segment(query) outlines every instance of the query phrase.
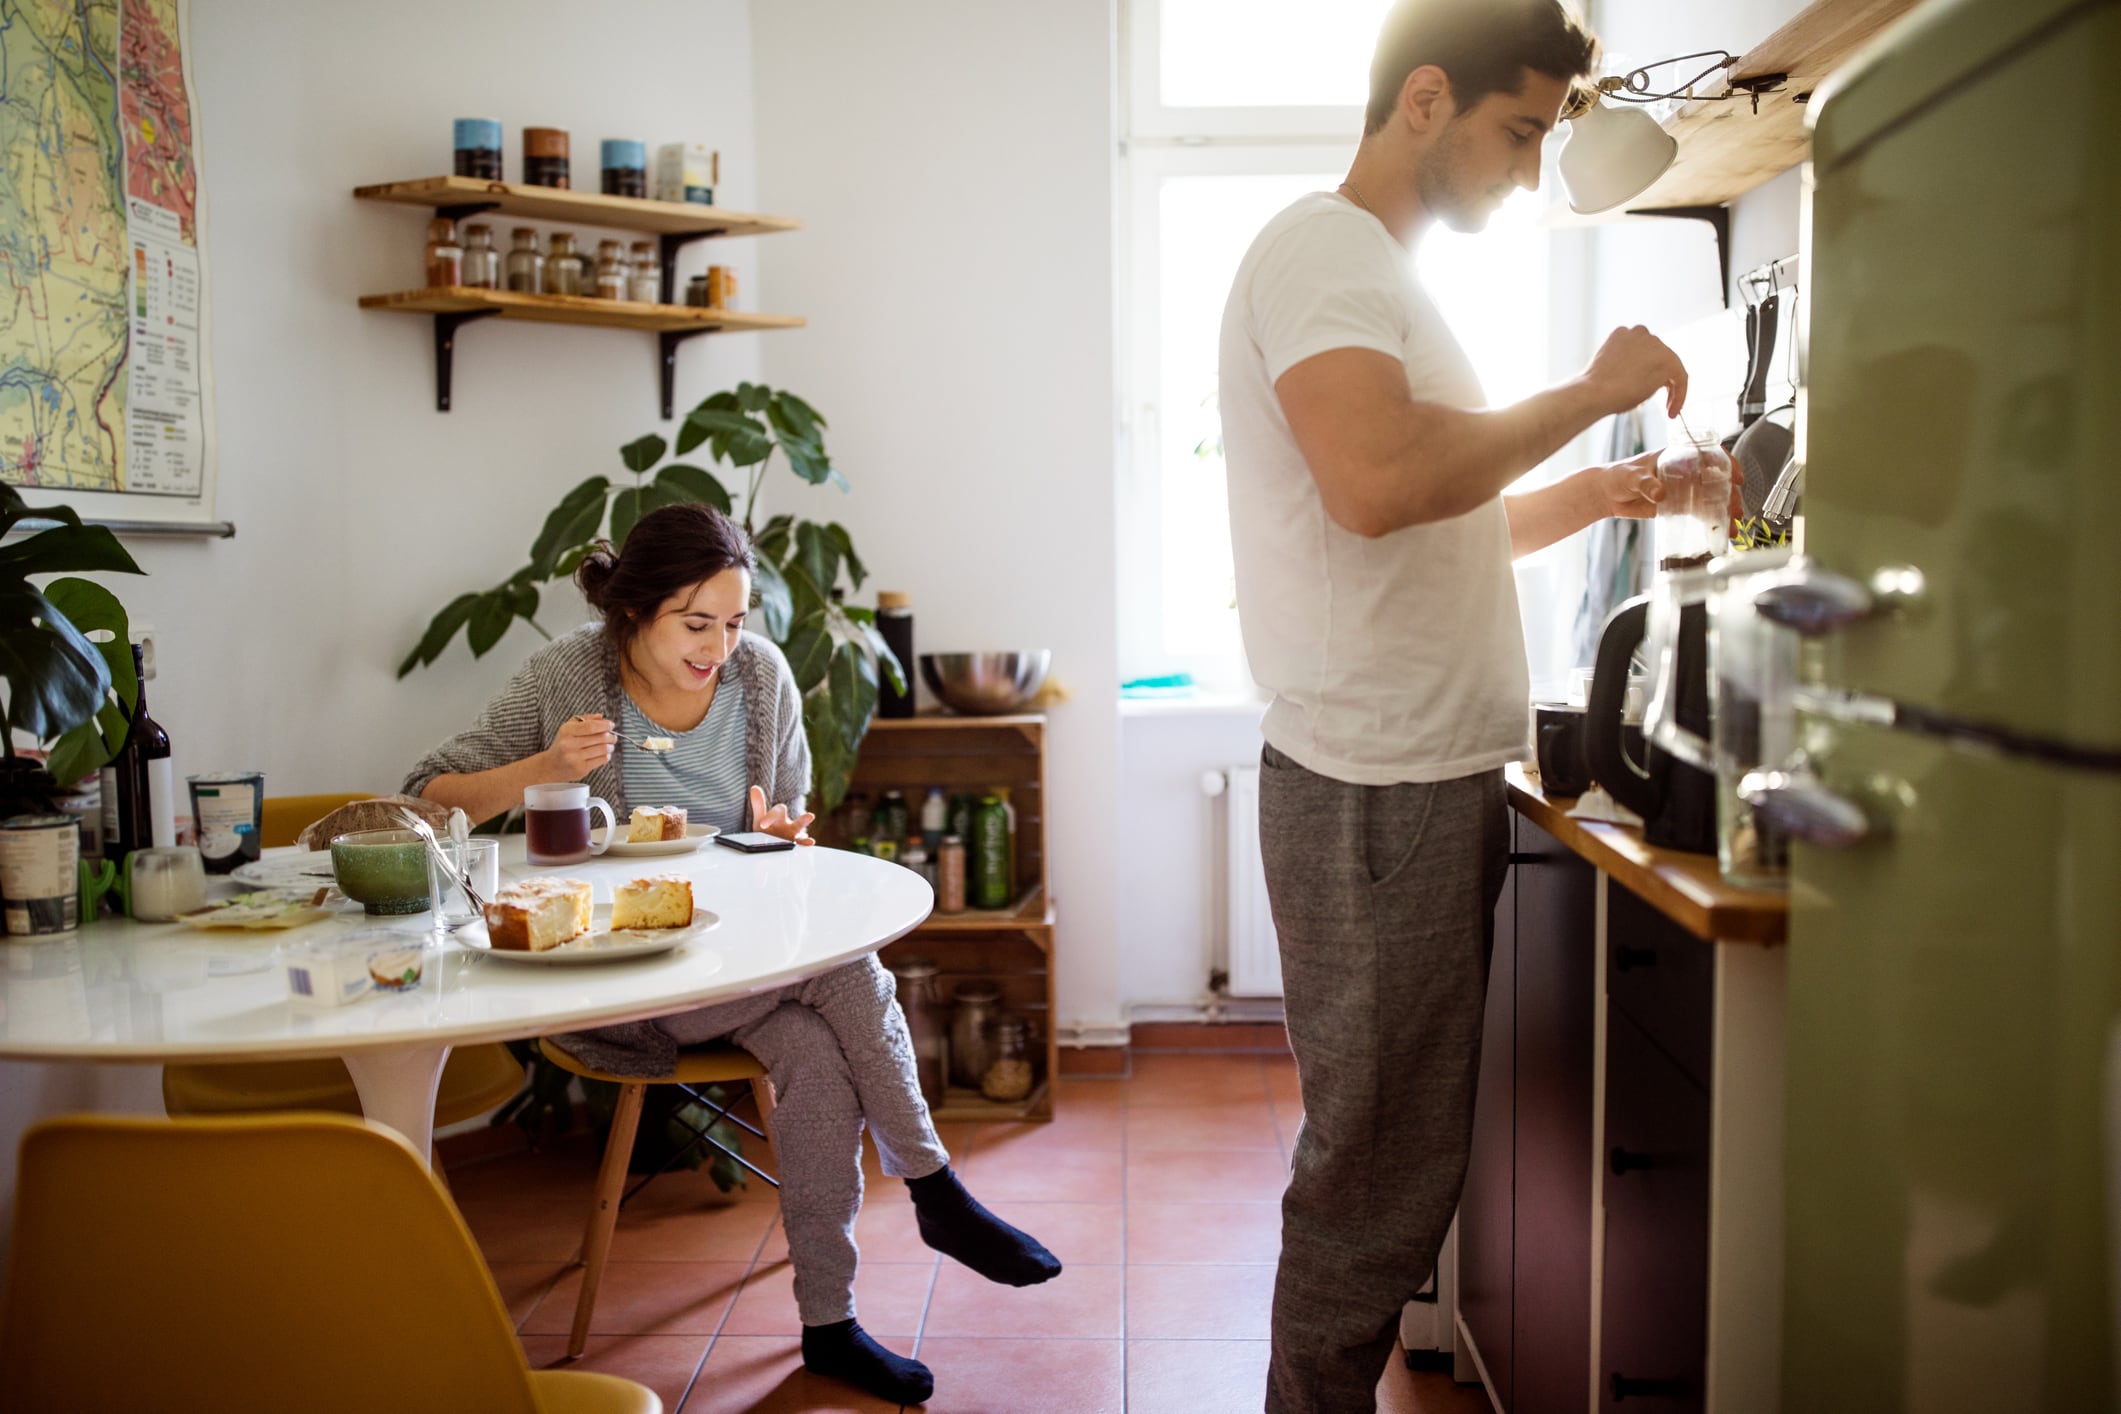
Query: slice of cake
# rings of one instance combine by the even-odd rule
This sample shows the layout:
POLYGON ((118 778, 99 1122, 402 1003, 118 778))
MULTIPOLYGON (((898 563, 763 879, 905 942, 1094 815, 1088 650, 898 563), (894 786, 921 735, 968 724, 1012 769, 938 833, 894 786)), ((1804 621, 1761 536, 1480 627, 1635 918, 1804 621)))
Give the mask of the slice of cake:
POLYGON ((495 949, 538 952, 557 947, 589 931, 592 914, 592 889, 588 882, 557 878, 537 878, 508 885, 486 906, 485 915, 491 944, 495 949))
POLYGON ((682 875, 662 874, 626 881, 615 886, 611 926, 614 931, 633 929, 667 929, 688 927, 693 919, 694 906, 691 881, 682 875))
POLYGON ((657 807, 642 806, 633 808, 630 820, 627 843, 646 843, 685 839, 687 832, 688 816, 686 807, 676 806, 657 807))

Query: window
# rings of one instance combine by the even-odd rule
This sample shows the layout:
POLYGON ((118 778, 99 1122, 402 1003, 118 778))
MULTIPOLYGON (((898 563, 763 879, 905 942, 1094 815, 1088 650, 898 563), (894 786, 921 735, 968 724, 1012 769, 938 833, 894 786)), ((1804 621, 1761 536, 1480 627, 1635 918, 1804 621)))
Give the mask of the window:
MULTIPOLYGON (((1369 58, 1385 0, 1132 0, 1124 21, 1127 110, 1123 148, 1122 331, 1129 450, 1120 493, 1121 661, 1123 679, 1188 671, 1209 692, 1249 691, 1236 617, 1216 391, 1218 342, 1224 303, 1237 266, 1261 226, 1300 194, 1336 187, 1352 160, 1361 130, 1369 58)), ((1549 232, 1539 223, 1546 197, 1519 193, 1477 238, 1436 230, 1425 236, 1417 260, 1422 280, 1467 350, 1492 404, 1517 400, 1555 380, 1549 350, 1577 340, 1578 330, 1556 330, 1549 232)))

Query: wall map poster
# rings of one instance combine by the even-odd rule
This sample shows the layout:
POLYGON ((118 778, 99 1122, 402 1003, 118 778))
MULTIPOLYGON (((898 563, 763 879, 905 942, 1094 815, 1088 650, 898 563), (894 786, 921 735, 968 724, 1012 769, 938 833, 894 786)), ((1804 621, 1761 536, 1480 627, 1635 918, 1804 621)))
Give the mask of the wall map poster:
POLYGON ((91 518, 210 521, 214 485, 202 202, 182 0, 0 0, 0 482, 43 490, 91 518))

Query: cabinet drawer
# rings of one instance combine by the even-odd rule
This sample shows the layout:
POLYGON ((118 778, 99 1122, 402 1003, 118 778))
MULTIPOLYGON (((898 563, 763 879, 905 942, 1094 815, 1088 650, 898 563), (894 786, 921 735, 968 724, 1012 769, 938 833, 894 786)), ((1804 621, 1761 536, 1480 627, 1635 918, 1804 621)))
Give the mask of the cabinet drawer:
POLYGON ((1626 1013, 1704 1091, 1710 1086, 1713 1010, 1714 944, 1698 939, 1616 882, 1608 882, 1607 992, 1610 1005, 1626 1013))
POLYGON ((1605 1236, 1598 1396, 1600 1410, 1623 1414, 1677 1414, 1704 1408, 1707 1303, 1709 1099, 1624 1013, 1608 1012, 1604 1203, 1605 1236))

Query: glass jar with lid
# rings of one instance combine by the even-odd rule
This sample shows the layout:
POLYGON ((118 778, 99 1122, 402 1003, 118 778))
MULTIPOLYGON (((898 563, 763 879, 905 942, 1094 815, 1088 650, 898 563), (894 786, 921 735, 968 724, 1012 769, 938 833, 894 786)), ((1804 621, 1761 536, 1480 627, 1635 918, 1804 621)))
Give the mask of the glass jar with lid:
POLYGON ((648 303, 661 303, 661 275, 655 244, 642 241, 633 243, 631 249, 631 270, 629 298, 634 301, 648 303))
POLYGON ((622 256, 623 244, 616 240, 605 240, 600 243, 596 262, 593 294, 600 299, 625 300, 627 296, 631 273, 622 256))
POLYGON ((428 288, 454 287, 463 284, 462 273, 463 248, 457 242, 455 221, 448 218, 437 218, 431 221, 425 251, 426 284, 428 288))
POLYGON ((470 223, 463 227, 462 283, 470 288, 495 289, 500 285, 500 256, 494 245, 491 226, 481 223, 470 223))
POLYGON ((576 252, 574 236, 567 232, 554 232, 549 239, 545 270, 545 292, 550 294, 576 296, 583 294, 583 265, 580 255, 576 252))
POLYGON ((512 248, 506 256, 505 267, 506 289, 515 292, 538 294, 544 292, 545 256, 539 248, 537 230, 527 227, 519 227, 512 230, 512 248))
POLYGON ((889 964, 895 979, 897 1001, 905 1017, 913 1049, 917 1080, 923 1097, 931 1107, 943 1104, 946 1093, 945 1055, 948 1043, 940 1013, 937 978, 939 970, 934 960, 907 956, 889 964))
POLYGON ((970 1089, 980 1088, 993 1055, 992 1027, 998 1013, 1001 991, 993 982, 967 980, 954 989, 950 1034, 950 1078, 952 1083, 970 1089))
POLYGON ((1007 1015, 995 1023, 993 1035, 993 1053, 983 1077, 981 1091, 984 1097, 993 1101, 1007 1103, 1019 1102, 1028 1098, 1035 1084, 1035 1068, 1031 1055, 1030 1025, 1025 1018, 1007 1015))

